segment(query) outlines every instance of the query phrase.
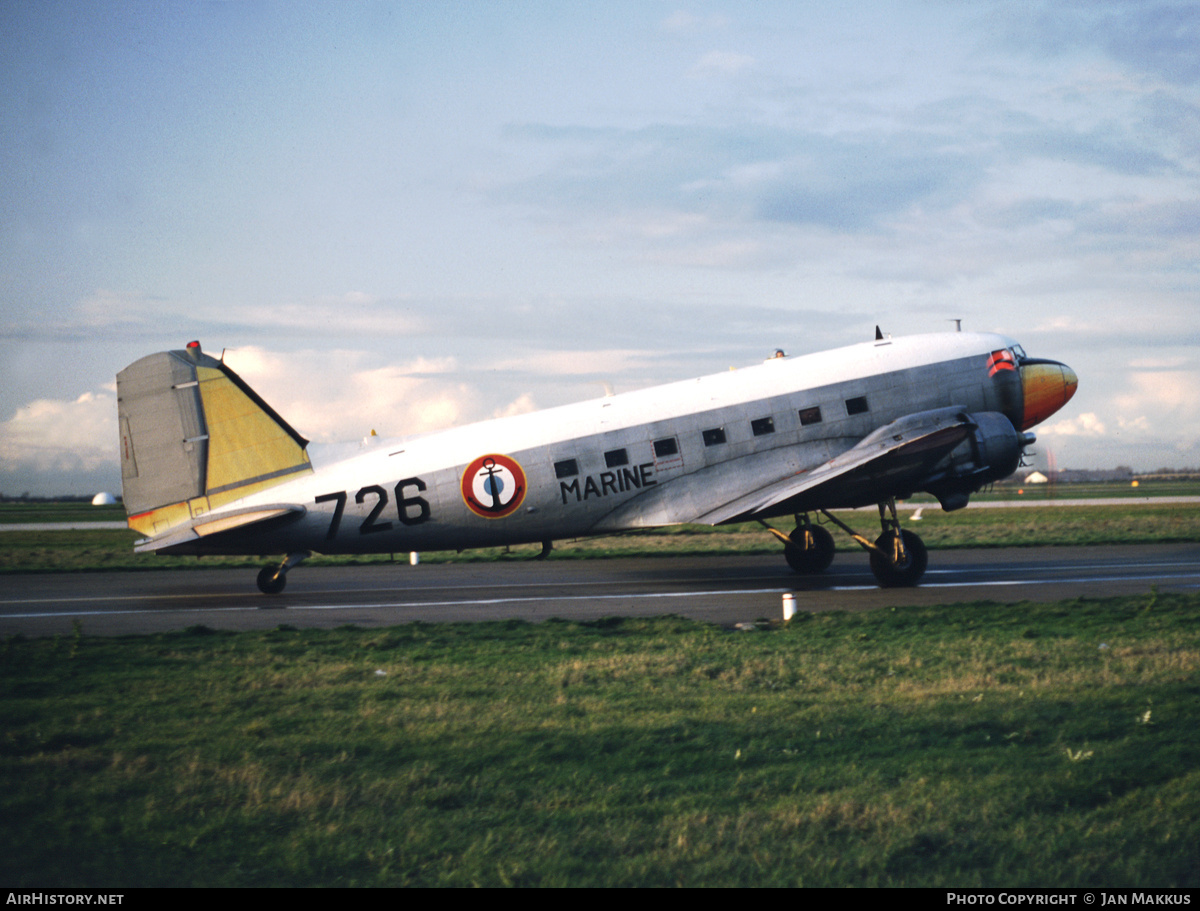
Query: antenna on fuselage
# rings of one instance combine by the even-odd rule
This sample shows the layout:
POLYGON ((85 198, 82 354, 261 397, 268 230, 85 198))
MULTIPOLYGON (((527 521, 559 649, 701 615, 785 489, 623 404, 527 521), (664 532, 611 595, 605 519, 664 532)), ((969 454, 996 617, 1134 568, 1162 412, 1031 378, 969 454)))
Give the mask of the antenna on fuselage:
POLYGON ((962 331, 961 327, 962 319, 960 318, 951 318, 947 320, 956 323, 956 332, 960 332, 962 331))
POLYGON ((884 336, 879 325, 876 325, 875 330, 875 340, 879 341, 884 339, 884 336))

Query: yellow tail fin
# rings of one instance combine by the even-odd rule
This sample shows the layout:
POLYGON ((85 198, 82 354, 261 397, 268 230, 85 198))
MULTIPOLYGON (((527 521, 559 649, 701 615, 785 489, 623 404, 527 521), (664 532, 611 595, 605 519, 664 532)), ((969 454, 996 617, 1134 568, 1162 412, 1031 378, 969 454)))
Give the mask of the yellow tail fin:
POLYGON ((138 360, 117 375, 123 494, 130 527, 152 537, 167 533, 224 504, 312 471, 304 439, 223 362, 206 355, 195 341, 184 351, 163 352, 138 360))

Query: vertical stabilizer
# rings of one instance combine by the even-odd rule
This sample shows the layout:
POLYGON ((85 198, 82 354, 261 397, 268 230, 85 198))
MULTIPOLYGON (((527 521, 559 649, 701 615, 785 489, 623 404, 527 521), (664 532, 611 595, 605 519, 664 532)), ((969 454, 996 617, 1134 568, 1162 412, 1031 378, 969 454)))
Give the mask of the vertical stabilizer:
POLYGON ((118 410, 124 502, 131 527, 151 537, 189 525, 193 519, 231 501, 313 471, 306 452, 307 442, 223 362, 203 354, 195 341, 184 351, 161 352, 139 360, 117 374, 118 410))

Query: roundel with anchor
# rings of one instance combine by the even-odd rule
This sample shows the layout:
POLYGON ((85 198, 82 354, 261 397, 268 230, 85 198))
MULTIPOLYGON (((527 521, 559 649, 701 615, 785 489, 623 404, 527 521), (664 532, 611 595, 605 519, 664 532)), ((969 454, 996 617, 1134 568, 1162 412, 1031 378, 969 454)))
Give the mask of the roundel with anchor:
POLYGON ((462 476, 461 487, 462 496, 468 508, 477 515, 488 519, 502 518, 510 515, 518 509, 523 501, 527 490, 526 476, 520 465, 513 458, 499 454, 489 454, 475 459, 466 468, 462 476))

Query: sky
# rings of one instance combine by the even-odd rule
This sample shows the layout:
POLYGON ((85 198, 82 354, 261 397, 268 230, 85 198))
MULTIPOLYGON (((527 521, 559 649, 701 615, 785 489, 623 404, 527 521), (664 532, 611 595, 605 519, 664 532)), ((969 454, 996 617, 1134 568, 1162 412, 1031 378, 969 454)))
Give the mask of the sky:
POLYGON ((893 336, 963 329, 1007 334, 1034 356, 1064 360, 1080 376, 1077 397, 1039 428, 1031 460, 1041 468, 1200 467, 1200 4, 1191 2, 969 0, 721 3, 646 0, 278 3, 0 0, 0 494, 119 492, 114 374, 138 358, 195 340, 225 360, 307 438, 320 443, 421 432, 755 364, 779 347, 794 355, 873 339, 876 324, 893 336))

